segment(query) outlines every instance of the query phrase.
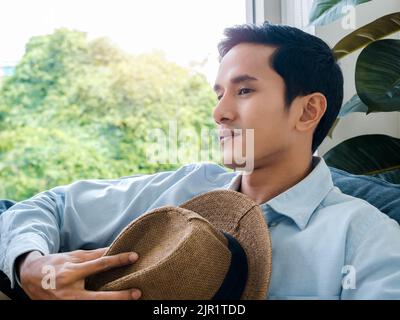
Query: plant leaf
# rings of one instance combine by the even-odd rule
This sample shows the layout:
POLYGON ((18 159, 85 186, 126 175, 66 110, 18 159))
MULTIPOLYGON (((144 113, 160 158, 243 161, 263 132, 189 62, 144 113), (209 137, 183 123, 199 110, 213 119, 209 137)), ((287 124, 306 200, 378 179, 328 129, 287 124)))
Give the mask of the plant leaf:
POLYGON ((385 135, 375 134, 364 135, 351 138, 339 144, 327 152, 323 157, 328 165, 354 174, 376 176, 392 183, 400 183, 400 139, 385 135))
POLYGON ((355 81, 357 93, 363 103, 368 106, 367 114, 373 112, 381 112, 400 111, 400 40, 388 39, 374 41, 362 51, 357 60, 356 66, 355 81))
POLYGON ((370 44, 370 43, 387 36, 391 34, 400 30, 400 11, 395 13, 389 14, 379 18, 368 24, 352 32, 348 35, 340 40, 332 49, 335 57, 338 60, 351 53, 370 44))
POLYGON ((340 119, 338 117, 334 122, 328 133, 328 137, 331 138, 333 137, 333 133, 335 129, 338 124, 340 119))
POLYGON ((341 107, 338 117, 341 118, 347 115, 348 113, 357 112, 367 113, 368 111, 368 106, 363 103, 357 94, 354 95, 354 96, 341 107))
POLYGON ((314 0, 309 17, 310 25, 320 26, 325 25, 336 20, 345 15, 342 11, 344 7, 349 6, 355 6, 372 0, 314 0))

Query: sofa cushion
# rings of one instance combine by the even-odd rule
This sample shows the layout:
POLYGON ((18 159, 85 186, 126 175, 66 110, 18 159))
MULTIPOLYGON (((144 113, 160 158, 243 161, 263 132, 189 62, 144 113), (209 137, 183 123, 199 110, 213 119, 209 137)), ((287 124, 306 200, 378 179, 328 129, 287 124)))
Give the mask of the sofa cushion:
POLYGON ((9 200, 3 199, 5 200, 0 199, 0 214, 8 209, 16 203, 15 201, 9 200))

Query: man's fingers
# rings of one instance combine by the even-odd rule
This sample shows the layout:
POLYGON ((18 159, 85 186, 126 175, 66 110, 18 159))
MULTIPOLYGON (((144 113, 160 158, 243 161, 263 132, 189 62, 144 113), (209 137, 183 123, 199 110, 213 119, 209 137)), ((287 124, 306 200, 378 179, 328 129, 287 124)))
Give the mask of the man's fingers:
POLYGON ((110 291, 87 291, 87 294, 85 294, 84 299, 93 300, 136 300, 140 298, 141 296, 141 291, 137 289, 130 289, 132 290, 110 291))
POLYGON ((126 252, 128 253, 123 253, 111 256, 103 256, 99 258, 93 260, 80 263, 76 264, 77 272, 81 279, 97 273, 109 270, 113 268, 119 267, 131 264, 137 261, 138 257, 137 253, 131 252, 126 252))
POLYGON ((87 261, 93 260, 99 258, 103 256, 109 248, 110 247, 104 247, 106 248, 101 248, 93 250, 82 250, 81 253, 82 262, 87 261))

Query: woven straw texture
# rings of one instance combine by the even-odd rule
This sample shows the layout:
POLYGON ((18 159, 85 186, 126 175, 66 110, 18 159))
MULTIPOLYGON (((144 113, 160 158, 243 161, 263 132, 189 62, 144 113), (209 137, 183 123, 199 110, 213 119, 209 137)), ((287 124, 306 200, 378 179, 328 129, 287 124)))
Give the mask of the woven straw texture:
POLYGON ((248 259, 249 271, 248 280, 243 294, 241 299, 248 300, 265 299, 267 295, 269 286, 272 269, 272 250, 269 232, 263 213, 259 206, 252 200, 244 194, 230 190, 218 190, 205 193, 188 201, 180 206, 187 209, 197 212, 207 220, 219 230, 226 232, 234 236, 239 242, 245 251, 248 259))
POLYGON ((218 190, 205 193, 190 200, 179 207, 165 206, 152 210, 135 220, 124 229, 111 245, 106 255, 112 255, 133 250, 139 254, 139 260, 132 265, 111 270, 89 277, 86 282, 86 287, 91 290, 120 290, 132 288, 142 289, 142 299, 167 299, 180 300, 211 299, 219 288, 229 268, 231 254, 227 247, 227 240, 220 231, 228 232, 237 239, 245 251, 248 259, 249 276, 241 299, 264 299, 267 294, 271 272, 271 246, 268 230, 261 210, 252 200, 240 193, 229 190, 218 190))

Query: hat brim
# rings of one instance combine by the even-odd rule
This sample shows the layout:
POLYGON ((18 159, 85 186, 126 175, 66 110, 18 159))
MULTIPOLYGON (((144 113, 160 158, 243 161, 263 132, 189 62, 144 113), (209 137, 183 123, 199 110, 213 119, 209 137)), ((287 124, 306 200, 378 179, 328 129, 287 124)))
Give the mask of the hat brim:
POLYGON ((228 233, 236 238, 246 252, 248 263, 248 279, 243 293, 241 299, 248 300, 259 300, 266 299, 268 292, 272 268, 272 250, 271 241, 267 225, 262 211, 256 203, 244 194, 231 190, 216 190, 207 192, 193 198, 179 206, 186 209, 191 210, 199 214, 209 221, 212 225, 221 231, 228 233))

